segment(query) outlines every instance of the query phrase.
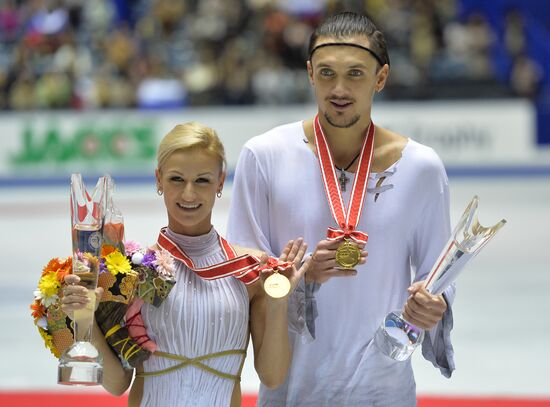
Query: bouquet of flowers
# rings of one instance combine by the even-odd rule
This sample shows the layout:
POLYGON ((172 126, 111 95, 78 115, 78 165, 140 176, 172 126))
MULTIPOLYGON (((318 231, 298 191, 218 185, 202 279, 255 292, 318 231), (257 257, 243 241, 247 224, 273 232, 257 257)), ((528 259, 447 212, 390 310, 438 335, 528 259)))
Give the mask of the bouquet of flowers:
MULTIPOLYGON (((136 358, 140 352, 144 353, 138 360, 142 360, 148 356, 147 346, 143 346, 149 339, 145 337, 134 340, 128 331, 132 324, 141 326, 140 319, 133 315, 133 320, 128 322, 128 306, 134 301, 146 302, 158 307, 167 296, 175 282, 173 273, 174 267, 173 259, 167 251, 142 248, 139 244, 133 241, 129 241, 124 244, 124 252, 111 245, 103 245, 100 261, 100 270, 98 285, 104 289, 96 315, 97 323, 111 345, 120 356, 132 365, 138 362, 136 358), (124 351, 132 347, 130 354, 124 351)), ((35 324, 48 349, 57 357, 73 342, 73 334, 72 321, 61 311, 61 302, 64 277, 72 272, 72 257, 64 259, 56 258, 51 259, 44 268, 34 295, 34 301, 30 306, 35 324)))
POLYGON ((103 293, 95 315, 95 320, 110 346, 121 359, 133 366, 148 358, 151 352, 155 347, 148 338, 140 314, 141 304, 148 303, 158 307, 168 295, 175 282, 173 257, 167 252, 156 248, 146 249, 134 241, 124 242, 124 227, 122 216, 112 201, 112 191, 114 184, 109 180, 109 194, 106 201, 105 217, 103 222, 101 256, 90 258, 83 256, 51 259, 44 267, 31 306, 32 316, 46 347, 58 358, 74 342, 74 331, 72 321, 61 309, 61 303, 65 275, 73 272, 73 260, 78 271, 80 267, 88 267, 91 261, 99 262, 98 287, 103 287, 103 293))

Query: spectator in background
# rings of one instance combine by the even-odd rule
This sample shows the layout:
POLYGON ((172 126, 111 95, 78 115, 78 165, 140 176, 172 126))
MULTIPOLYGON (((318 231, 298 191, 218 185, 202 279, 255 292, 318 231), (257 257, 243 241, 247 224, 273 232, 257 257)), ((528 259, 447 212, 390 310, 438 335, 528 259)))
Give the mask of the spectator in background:
POLYGON ((526 44, 524 21, 524 19, 521 13, 518 9, 511 9, 505 14, 504 27, 504 45, 509 55, 514 58, 525 52, 526 44))
MULTIPOLYGON (((299 103, 312 101, 312 94, 301 86, 291 86, 303 83, 302 63, 305 59, 305 43, 312 29, 325 13, 346 10, 370 13, 381 25, 392 47, 392 74, 384 98, 426 97, 426 90, 441 82, 459 85, 451 88, 463 95, 464 83, 495 79, 490 51, 497 37, 482 15, 473 15, 465 22, 457 18, 458 0, 322 0, 279 1, 256 0, 87 0, 5 0, 0 5, 0 56, 5 78, 0 90, 5 109, 124 107, 148 106, 137 93, 151 88, 151 82, 175 85, 178 89, 175 105, 278 103, 299 103), (23 94, 45 93, 51 82, 60 82, 65 90, 59 95, 23 101, 23 94), (160 60, 163 66, 161 75, 149 71, 150 60, 160 60), (284 84, 273 97, 269 84, 274 78, 284 84), (265 65, 268 60, 273 62, 273 66, 265 65), (266 58, 257 60, 260 54, 266 58)), ((524 22, 520 13, 512 11, 506 16, 505 41, 512 58, 525 52, 524 22)))
POLYGON ((467 37, 467 46, 469 50, 468 62, 469 68, 469 76, 475 79, 487 79, 492 77, 494 73, 491 60, 491 50, 495 40, 495 36, 483 15, 479 13, 475 13, 469 16, 465 25, 467 37))
POLYGON ((513 8, 506 12, 504 23, 504 43, 508 56, 511 61, 511 68, 509 82, 514 95, 528 99, 535 100, 540 91, 543 77, 543 73, 542 69, 538 63, 528 55, 527 43, 525 29, 525 20, 520 10, 513 8))
POLYGON ((10 42, 15 40, 17 35, 20 28, 20 18, 16 4, 14 0, 4 0, 0 6, 0 38, 2 43, 10 42))
POLYGON ((514 58, 510 80, 511 87, 515 95, 533 100, 535 100, 539 93, 542 81, 542 70, 539 65, 535 61, 524 54, 519 54, 514 58))

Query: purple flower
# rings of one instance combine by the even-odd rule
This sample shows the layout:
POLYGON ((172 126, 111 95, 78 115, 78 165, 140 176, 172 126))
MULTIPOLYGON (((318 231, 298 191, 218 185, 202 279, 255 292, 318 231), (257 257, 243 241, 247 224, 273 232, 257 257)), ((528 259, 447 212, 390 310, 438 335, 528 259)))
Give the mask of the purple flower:
POLYGON ((99 266, 99 274, 107 272, 108 270, 105 264, 105 259, 103 257, 100 259, 99 266))
POLYGON ((142 261, 142 265, 143 265, 150 268, 155 268, 156 257, 154 252, 152 251, 148 251, 144 256, 142 261))

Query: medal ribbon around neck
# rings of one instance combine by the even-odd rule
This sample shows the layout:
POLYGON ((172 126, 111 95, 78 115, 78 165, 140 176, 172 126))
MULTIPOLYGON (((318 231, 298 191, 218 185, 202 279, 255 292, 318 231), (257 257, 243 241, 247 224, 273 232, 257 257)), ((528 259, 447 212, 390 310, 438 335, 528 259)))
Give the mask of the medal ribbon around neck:
POLYGON ((362 147, 357 170, 352 189, 348 210, 345 209, 341 189, 337 177, 331 153, 317 115, 314 120, 314 132, 318 154, 318 158, 328 201, 331 212, 340 229, 328 228, 327 235, 327 240, 341 240, 345 238, 349 238, 355 242, 365 244, 368 239, 367 233, 355 230, 358 224, 364 203, 370 171, 373 153, 374 137, 374 125, 372 121, 369 125, 365 139, 362 147))
POLYGON ((293 262, 280 262, 278 259, 270 257, 265 265, 260 266, 261 262, 259 258, 253 255, 246 255, 238 256, 232 246, 223 237, 218 234, 219 243, 224 255, 227 260, 223 262, 210 266, 202 268, 195 267, 194 263, 188 255, 174 242, 166 235, 166 228, 162 228, 157 239, 157 243, 159 247, 169 252, 172 256, 185 264, 190 269, 202 278, 206 280, 212 280, 232 276, 241 281, 247 285, 254 283, 259 279, 260 273, 264 270, 272 271, 274 269, 283 270, 291 266, 293 262))
POLYGON ((197 268, 191 258, 172 241, 165 233, 166 228, 162 228, 159 234, 157 241, 158 246, 167 251, 175 258, 179 260, 205 280, 212 280, 225 277, 232 276, 248 285, 254 283, 259 277, 259 269, 260 259, 252 255, 246 255, 238 256, 233 248, 222 236, 218 235, 219 242, 225 257, 226 261, 210 266, 202 268, 197 268))

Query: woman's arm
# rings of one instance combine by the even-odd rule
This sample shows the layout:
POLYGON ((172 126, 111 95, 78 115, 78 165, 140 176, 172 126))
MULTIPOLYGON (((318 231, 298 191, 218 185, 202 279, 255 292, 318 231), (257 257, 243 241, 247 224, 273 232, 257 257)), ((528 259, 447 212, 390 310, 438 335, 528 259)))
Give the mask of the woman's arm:
POLYGON ((97 325, 94 320, 94 323, 92 337, 92 343, 103 357, 103 380, 102 385, 108 392, 116 396, 120 396, 129 388, 132 381, 133 373, 134 369, 124 369, 120 360, 107 343, 103 334, 97 325))
POLYGON ((262 383, 269 388, 276 388, 285 381, 291 358, 291 350, 288 335, 288 328, 287 315, 288 303, 287 298, 274 299, 265 294, 261 287, 252 300, 251 305, 251 318, 250 325, 254 354, 254 366, 262 383))
MULTIPOLYGON (((263 282, 267 276, 264 273, 251 299, 251 308, 250 327, 254 351, 254 365, 261 381, 267 388, 275 388, 281 385, 285 381, 291 359, 291 349, 288 334, 288 295, 282 298, 273 298, 267 295, 263 289, 263 282)), ((280 261, 294 261, 299 265, 307 248, 302 239, 298 239, 287 244, 280 257, 280 261)), ((309 266, 309 260, 298 270, 293 266, 282 273, 290 280, 292 292, 309 266)))

